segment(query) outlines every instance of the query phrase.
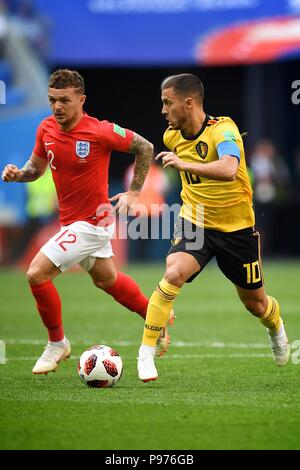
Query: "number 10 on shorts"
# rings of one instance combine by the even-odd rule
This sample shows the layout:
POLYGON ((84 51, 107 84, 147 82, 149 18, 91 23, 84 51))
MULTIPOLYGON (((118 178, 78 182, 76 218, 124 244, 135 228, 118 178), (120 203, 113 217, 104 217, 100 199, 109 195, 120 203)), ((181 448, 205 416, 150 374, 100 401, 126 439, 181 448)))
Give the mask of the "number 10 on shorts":
POLYGON ((257 259, 256 261, 251 263, 247 263, 243 264, 243 266, 246 270, 247 276, 247 284, 252 284, 260 281, 261 279, 261 272, 259 262, 257 259))

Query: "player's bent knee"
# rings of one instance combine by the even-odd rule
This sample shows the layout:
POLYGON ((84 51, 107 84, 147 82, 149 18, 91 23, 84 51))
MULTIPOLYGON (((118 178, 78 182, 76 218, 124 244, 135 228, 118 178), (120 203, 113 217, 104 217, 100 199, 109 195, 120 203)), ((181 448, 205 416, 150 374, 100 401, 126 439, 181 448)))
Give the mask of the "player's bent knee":
POLYGON ((47 280, 46 276, 45 275, 42 270, 36 267, 30 267, 27 272, 26 275, 28 281, 30 285, 36 285, 41 283, 47 280))
POLYGON ((261 317, 265 312, 266 310, 266 306, 264 301, 262 300, 246 300, 248 301, 244 301, 245 308, 251 313, 255 316, 261 317))
POLYGON ((168 268, 164 276, 164 278, 171 284, 180 287, 184 284, 186 280, 186 276, 184 271, 178 267, 174 265, 174 266, 168 268))
POLYGON ((96 287, 100 289, 105 290, 111 287, 115 282, 115 277, 111 276, 111 277, 104 279, 93 279, 93 282, 96 287))

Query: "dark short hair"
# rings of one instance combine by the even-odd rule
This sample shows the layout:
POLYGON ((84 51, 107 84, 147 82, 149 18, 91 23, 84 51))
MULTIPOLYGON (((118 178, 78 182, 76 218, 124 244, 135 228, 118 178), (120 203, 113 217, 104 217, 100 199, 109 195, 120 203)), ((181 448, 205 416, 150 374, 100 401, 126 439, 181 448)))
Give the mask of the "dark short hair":
POLYGON ((200 79, 196 76, 192 74, 184 73, 178 75, 170 76, 163 80, 161 86, 161 90, 168 88, 174 88, 175 94, 185 97, 191 96, 192 95, 196 95, 202 104, 204 97, 204 88, 202 83, 200 79))
POLYGON ((76 88, 80 93, 84 94, 85 90, 85 86, 83 77, 75 70, 62 69, 57 70, 50 76, 48 85, 50 89, 51 88, 61 89, 68 88, 76 88))

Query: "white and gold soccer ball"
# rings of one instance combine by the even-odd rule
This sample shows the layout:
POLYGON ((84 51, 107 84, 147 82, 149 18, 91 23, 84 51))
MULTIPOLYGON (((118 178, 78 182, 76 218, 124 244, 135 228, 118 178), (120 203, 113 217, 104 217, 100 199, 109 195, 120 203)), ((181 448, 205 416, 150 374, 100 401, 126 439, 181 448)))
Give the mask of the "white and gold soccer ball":
POLYGON ((111 387, 117 383, 121 377, 123 369, 122 359, 116 350, 106 345, 94 345, 82 353, 77 368, 79 376, 84 383, 91 387, 104 388, 111 387))

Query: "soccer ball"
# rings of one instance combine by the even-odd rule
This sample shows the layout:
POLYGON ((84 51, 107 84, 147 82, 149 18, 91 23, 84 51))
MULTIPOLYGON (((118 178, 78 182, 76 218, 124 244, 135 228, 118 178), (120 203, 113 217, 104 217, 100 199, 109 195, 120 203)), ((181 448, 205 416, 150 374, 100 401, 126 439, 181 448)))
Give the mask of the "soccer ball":
POLYGON ((123 368, 122 360, 118 353, 111 347, 104 345, 94 345, 82 353, 77 368, 79 376, 84 383, 91 387, 105 388, 114 386, 121 377, 123 368))

